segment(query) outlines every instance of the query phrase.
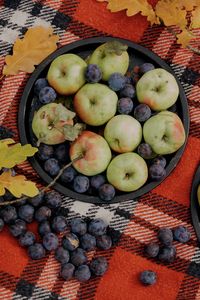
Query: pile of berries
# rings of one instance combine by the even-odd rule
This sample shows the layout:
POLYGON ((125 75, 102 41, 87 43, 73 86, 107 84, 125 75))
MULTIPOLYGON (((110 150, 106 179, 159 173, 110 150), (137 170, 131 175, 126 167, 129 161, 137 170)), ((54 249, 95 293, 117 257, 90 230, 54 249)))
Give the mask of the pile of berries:
MULTIPOLYGON (((87 252, 96 248, 106 250, 110 249, 112 245, 112 241, 111 237, 107 232, 107 227, 105 223, 102 219, 96 219, 85 221, 81 218, 73 218, 69 223, 66 218, 61 213, 62 209, 61 207, 62 197, 57 191, 52 191, 47 193, 42 193, 25 201, 2 207, 0 211, 0 231, 2 231, 5 223, 7 224, 10 232, 13 236, 17 238, 20 245, 27 248, 29 257, 35 260, 43 258, 48 251, 55 251, 55 257, 61 264, 61 270, 60 275, 66 280, 70 280, 73 276, 80 281, 86 281, 93 275, 101 276, 106 272, 108 265, 106 258, 102 256, 95 257, 88 264, 87 252), (38 234, 39 238, 32 232, 27 229, 27 224, 34 221, 38 221, 38 234), (62 239, 57 235, 62 233, 62 239)), ((0 200, 2 202, 6 200, 14 200, 11 194, 8 191, 0 200)))
MULTIPOLYGON (((177 241, 181 243, 186 243, 190 240, 191 236, 190 232, 189 231, 186 227, 182 226, 179 226, 173 229, 173 230, 169 228, 161 228, 158 232, 158 238, 160 242, 161 246, 157 243, 149 243, 145 248, 145 254, 150 258, 156 258, 160 261, 164 263, 173 263, 176 257, 176 248, 173 244, 172 245, 173 241, 177 241)), ((140 275, 140 280, 143 284, 147 285, 151 285, 156 283, 157 277, 156 273, 154 271, 150 270, 144 270, 140 275)))

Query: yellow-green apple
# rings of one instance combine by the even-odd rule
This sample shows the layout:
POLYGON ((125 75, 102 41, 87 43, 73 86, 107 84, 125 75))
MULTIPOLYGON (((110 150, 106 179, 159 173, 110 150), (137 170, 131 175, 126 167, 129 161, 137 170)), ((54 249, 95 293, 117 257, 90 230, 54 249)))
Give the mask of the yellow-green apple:
POLYGON ((76 93, 80 87, 84 85, 85 81, 85 77, 84 75, 87 64, 86 63, 82 58, 77 55, 69 53, 67 54, 61 55, 54 59, 50 66, 49 71, 48 69, 47 79, 49 83, 59 94, 64 95, 68 95, 76 93))
POLYGON ((49 145, 58 144, 63 142, 66 140, 65 135, 63 129, 64 125, 73 125, 73 119, 75 115, 76 114, 70 111, 65 107, 61 104, 54 103, 50 103, 43 106, 36 112, 35 113, 32 122, 32 129, 35 135, 38 139, 41 142, 49 145))
POLYGON ((172 74, 165 70, 161 68, 157 68, 148 72, 147 72, 141 77, 137 83, 136 88, 137 97, 139 102, 147 104, 152 110, 159 111, 166 110, 175 103, 178 97, 179 93, 179 88, 175 78, 172 74))
POLYGON ((109 165, 107 169, 107 178, 108 182, 114 186, 117 189, 124 192, 131 192, 136 190, 143 186, 146 181, 147 181, 148 175, 148 170, 147 165, 144 159, 137 154, 132 152, 128 152, 130 153, 126 153, 120 154, 113 158, 109 165))
POLYGON ((127 51, 126 51, 128 47, 120 42, 116 41, 112 41, 105 43, 96 48, 89 58, 88 61, 89 64, 97 64, 101 70, 102 72, 102 79, 106 81, 108 80, 111 74, 116 72, 120 73, 124 75, 127 71, 129 64, 129 56, 127 51))
POLYGON ((127 115, 115 115, 106 125, 104 131, 104 136, 112 150, 113 150, 119 153, 130 152, 136 149, 136 148, 140 143, 142 139, 142 128, 140 124, 136 119, 131 116, 127 115))
POLYGON ((184 144, 185 140, 185 131, 181 119, 175 113, 168 111, 163 111, 148 119, 145 123, 143 127, 143 134, 145 142, 149 144, 152 148, 155 153, 162 155, 168 154, 172 153, 176 151, 184 144))
POLYGON ((73 163, 74 168, 79 172, 87 176, 92 176, 100 173, 105 171, 111 159, 111 151, 108 144, 105 139, 101 136, 93 132, 89 131, 83 131, 81 135, 71 144, 69 152, 71 161, 82 155, 84 156, 73 163))
POLYGON ((89 125, 96 126, 102 125, 105 123, 115 115, 117 108, 117 104, 118 98, 117 94, 113 91, 107 86, 103 84, 97 83, 87 83, 77 92, 74 98, 74 108, 79 117, 83 120, 82 121, 89 125))

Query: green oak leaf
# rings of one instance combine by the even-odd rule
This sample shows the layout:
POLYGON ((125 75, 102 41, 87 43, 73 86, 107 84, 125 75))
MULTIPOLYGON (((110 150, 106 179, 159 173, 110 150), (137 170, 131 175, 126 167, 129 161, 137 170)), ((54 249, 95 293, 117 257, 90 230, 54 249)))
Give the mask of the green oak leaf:
POLYGON ((65 121, 72 120, 76 115, 77 114, 71 111, 65 107, 60 103, 59 103, 56 108, 55 113, 55 117, 54 124, 55 124, 60 121, 65 121), (67 114, 66 112, 67 109, 67 114))
POLYGON ((66 140, 70 141, 74 141, 86 127, 86 125, 81 123, 77 123, 73 126, 74 125, 64 125, 63 128, 63 132, 66 140))

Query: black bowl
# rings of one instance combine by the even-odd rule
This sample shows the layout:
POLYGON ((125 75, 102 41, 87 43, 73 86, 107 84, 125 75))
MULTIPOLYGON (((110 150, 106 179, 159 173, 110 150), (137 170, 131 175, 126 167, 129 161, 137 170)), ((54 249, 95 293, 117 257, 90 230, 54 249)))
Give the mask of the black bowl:
MULTIPOLYGON (((34 84, 37 79, 46 75, 51 62, 58 56, 70 52, 78 55, 85 59, 91 52, 101 44, 114 39, 122 42, 128 45, 128 50, 130 58, 130 67, 132 68, 137 65, 140 65, 145 62, 151 62, 157 67, 161 67, 173 74, 176 79, 179 86, 180 93, 177 102, 177 112, 183 123, 186 134, 186 140, 187 140, 189 129, 189 113, 187 101, 183 88, 171 69, 162 59, 152 52, 145 48, 130 41, 118 38, 104 37, 98 37, 96 38, 91 38, 75 42, 65 46, 57 50, 44 60, 36 69, 32 74, 29 79, 24 90, 19 107, 18 122, 19 131, 21 143, 24 144, 29 143, 35 146, 35 138, 30 125, 31 125, 34 104, 33 97, 33 88, 34 84)), ((138 197, 150 191, 161 183, 172 171, 176 166, 182 155, 186 144, 186 142, 176 153, 167 156, 166 176, 158 182, 148 180, 146 184, 136 191, 129 193, 120 193, 111 201, 108 203, 114 203, 138 197)), ((104 203, 103 201, 96 196, 91 195, 79 194, 68 188, 58 181, 54 186, 54 188, 65 195, 81 201, 99 204, 104 203)), ((44 170, 39 159, 36 156, 29 159, 29 160, 33 167, 39 175, 46 183, 50 183, 52 179, 44 170)))
POLYGON ((200 207, 198 202, 197 193, 198 186, 200 183, 200 165, 199 165, 195 173, 192 184, 190 200, 191 215, 193 224, 197 237, 197 238, 200 243, 200 207))

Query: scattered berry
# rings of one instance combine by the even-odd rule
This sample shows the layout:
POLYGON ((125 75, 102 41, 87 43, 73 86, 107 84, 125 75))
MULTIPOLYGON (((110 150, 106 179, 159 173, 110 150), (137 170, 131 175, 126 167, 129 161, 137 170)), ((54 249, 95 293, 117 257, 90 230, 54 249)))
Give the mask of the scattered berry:
POLYGON ((45 194, 45 201, 47 206, 51 208, 57 208, 61 205, 62 199, 62 198, 61 194, 56 191, 52 191, 45 194))
POLYGON ((40 159, 40 160, 45 161, 53 157, 54 151, 53 146, 49 145, 48 145, 41 143, 38 148, 38 155, 40 159))
POLYGON ((94 258, 91 262, 90 265, 90 269, 92 273, 98 276, 101 276, 107 271, 108 265, 107 261, 105 257, 96 257, 98 258, 94 258))
POLYGON ((69 148, 68 144, 61 144, 57 146, 56 147, 54 153, 55 158, 61 163, 66 163, 69 159, 69 148))
POLYGON ((153 159, 153 164, 157 165, 161 165, 164 169, 166 166, 166 162, 167 164, 165 157, 161 156, 159 156, 153 159))
POLYGON ((4 222, 8 224, 15 221, 17 218, 17 212, 15 207, 10 205, 8 206, 7 206, 1 210, 1 216, 4 222))
POLYGON ((95 249, 96 245, 96 238, 93 236, 87 233, 80 237, 81 247, 86 251, 90 251, 95 249))
POLYGON ((118 91, 124 88, 126 83, 126 77, 124 76, 120 73, 115 73, 111 74, 111 75, 108 80, 108 84, 110 88, 114 91, 118 91))
POLYGON ((28 251, 28 255, 29 255, 31 259, 36 260, 40 259, 45 257, 46 252, 43 246, 41 245, 43 244, 37 243, 34 244, 30 246, 29 245, 28 251))
POLYGON ((157 256, 159 252, 159 245, 155 243, 151 243, 147 245, 145 249, 145 253, 146 253, 148 257, 152 257, 153 258, 157 257, 157 256))
POLYGON ((98 190, 100 186, 106 182, 106 179, 104 175, 100 174, 92 176, 90 180, 90 184, 93 189, 98 190))
POLYGON ((4 223, 3 219, 0 218, 0 233, 2 231, 4 227, 4 223))
POLYGON ((79 244, 79 240, 77 236, 76 235, 72 233, 67 233, 69 234, 64 235, 62 240, 62 244, 64 248, 70 251, 74 251, 77 247, 78 249, 79 244))
POLYGON ((58 238, 55 234, 50 232, 50 233, 45 234, 43 237, 43 245, 45 248, 45 249, 49 251, 54 250, 58 248, 58 242, 59 244, 58 238))
POLYGON ((34 244, 36 239, 35 234, 32 232, 28 231, 26 232, 20 236, 19 241, 20 245, 24 247, 28 247, 34 244))
POLYGON ((152 285, 156 283, 157 277, 156 273, 150 270, 146 270, 142 272, 141 271, 140 277, 140 281, 145 285, 152 285))
POLYGON ((154 153, 150 145, 146 143, 141 143, 138 147, 137 151, 139 155, 145 159, 151 159, 154 154, 154 153))
POLYGON ((64 247, 60 247, 56 249, 55 254, 55 258, 62 264, 68 263, 70 258, 69 251, 63 248, 64 247))
POLYGON ((35 207, 37 207, 43 203, 44 197, 44 193, 41 193, 32 198, 29 198, 29 203, 35 207))
POLYGON ((86 263, 87 262, 87 258, 86 253, 83 249, 79 248, 75 249, 71 254, 71 263, 75 266, 77 267, 81 265, 86 263))
POLYGON ((110 249, 112 245, 112 242, 111 237, 105 234, 106 235, 98 236, 96 239, 97 247, 101 249, 106 250, 110 249))
POLYGON ((133 97, 137 94, 136 93, 135 89, 132 84, 128 83, 127 82, 122 90, 120 90, 120 97, 122 97, 135 98, 133 97))
POLYGON ((102 77, 102 73, 99 67, 95 64, 89 64, 86 69, 85 74, 86 81, 90 83, 96 83, 100 81, 102 77))
POLYGON ((43 88, 48 86, 48 82, 46 78, 41 78, 37 79, 34 85, 34 92, 38 97, 40 92, 42 90, 40 89, 44 89, 43 88))
POLYGON ((36 221, 41 222, 46 220, 50 218, 51 217, 51 213, 52 213, 50 208, 46 206, 41 206, 40 209, 39 207, 35 213, 35 217, 36 221))
POLYGON ((58 216, 54 217, 54 218, 52 222, 52 228, 56 233, 60 233, 65 231, 67 228, 67 219, 63 216, 58 216))
POLYGON ((72 279, 72 278, 74 274, 75 269, 74 265, 70 263, 65 263, 67 264, 62 265, 61 269, 61 273, 60 274, 63 279, 68 280, 72 279))
POLYGON ((75 218, 70 221, 71 231, 76 234, 79 235, 84 235, 87 231, 87 225, 85 221, 83 219, 79 218, 75 218))
POLYGON ((160 230, 159 228, 158 234, 158 238, 162 244, 164 244, 166 246, 170 246, 172 244, 173 240, 173 233, 171 229, 169 228, 161 228, 160 230))
POLYGON ((51 232, 51 227, 49 221, 45 220, 46 221, 41 221, 43 222, 39 223, 38 227, 38 231, 40 235, 40 236, 44 236, 46 234, 51 232))
POLYGON ((152 164, 149 169, 149 174, 150 178, 156 181, 158 181, 162 179, 166 174, 166 170, 163 168, 161 164, 152 164))
POLYGON ((64 170, 61 176, 61 180, 65 183, 69 183, 73 181, 75 177, 75 175, 76 177, 78 173, 77 172, 73 167, 68 167, 68 168, 64 170))
POLYGON ((46 86, 47 87, 42 88, 39 93, 39 101, 43 104, 47 104, 52 102, 56 100, 57 95, 55 91, 52 87, 46 86))
POLYGON ((121 98, 118 100, 117 109, 120 114, 130 114, 132 112, 133 108, 133 102, 131 98, 126 97, 126 98, 124 97, 122 98, 121 98))
POLYGON ((162 247, 160 250, 158 257, 160 261, 168 263, 171 263, 175 260, 176 256, 176 248, 173 246, 165 246, 167 247, 162 247))
POLYGON ((19 207, 18 214, 20 218, 28 223, 31 223, 32 222, 34 217, 34 213, 35 211, 33 206, 29 204, 25 204, 25 205, 19 207))
POLYGON ((9 227, 9 229, 11 233, 14 237, 18 237, 24 233, 25 233, 26 229, 26 225, 25 221, 24 221, 20 219, 16 219, 13 224, 12 223, 9 227))
POLYGON ((139 71, 140 75, 142 75, 147 72, 152 70, 156 68, 155 67, 153 64, 149 63, 144 63, 139 67, 139 71))
POLYGON ((89 188, 89 178, 83 175, 79 175, 75 177, 73 184, 74 191, 78 193, 85 193, 89 188))
POLYGON ((89 223, 88 230, 88 232, 93 235, 96 236, 98 236, 102 235, 106 233, 106 227, 107 227, 105 223, 102 219, 98 218, 93 220, 89 223))
POLYGON ((53 158, 49 158, 51 159, 46 160, 44 164, 44 170, 52 176, 56 176, 59 172, 60 171, 60 167, 57 159, 53 158))
POLYGON ((91 273, 89 267, 86 265, 82 265, 80 266, 76 269, 75 274, 74 273, 76 279, 81 282, 84 282, 89 280, 91 276, 91 273))
POLYGON ((99 189, 99 197, 104 201, 108 201, 112 200, 115 196, 115 187, 114 189, 113 185, 106 183, 102 185, 101 185, 99 189))
POLYGON ((182 243, 186 243, 190 240, 191 236, 190 232, 189 231, 186 227, 182 226, 180 226, 176 227, 173 231, 173 234, 174 240, 178 241, 182 243))
POLYGON ((150 118, 151 116, 151 111, 150 107, 146 104, 139 104, 139 106, 138 104, 134 110, 134 115, 135 119, 136 119, 140 122, 144 122, 150 118))

